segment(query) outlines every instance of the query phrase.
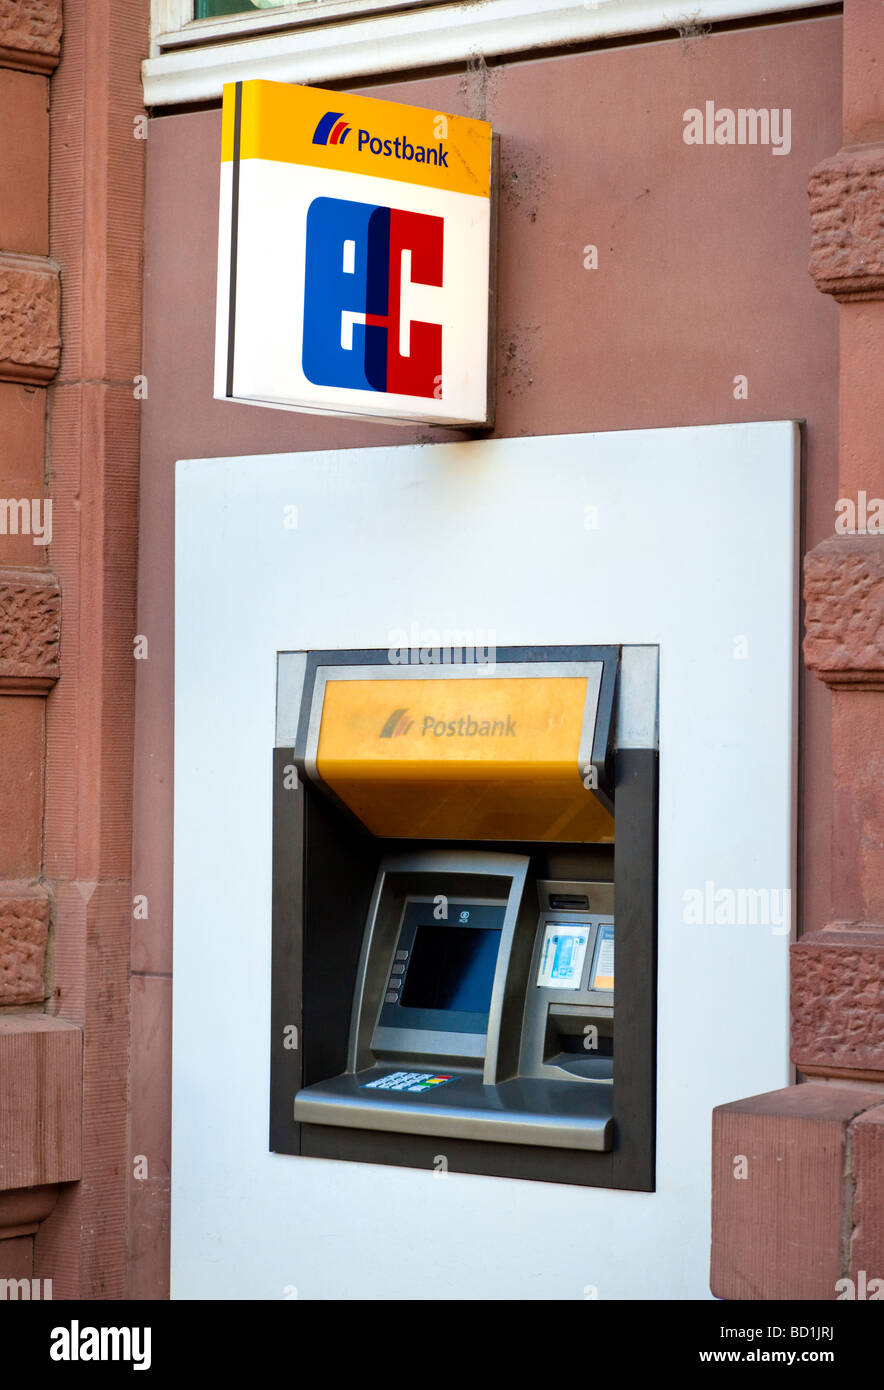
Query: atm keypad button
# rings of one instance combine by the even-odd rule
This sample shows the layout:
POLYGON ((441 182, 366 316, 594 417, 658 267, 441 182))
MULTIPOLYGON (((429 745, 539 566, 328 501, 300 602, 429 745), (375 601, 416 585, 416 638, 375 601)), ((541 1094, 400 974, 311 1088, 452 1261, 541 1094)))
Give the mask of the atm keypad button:
POLYGON ((404 972, 405 968, 404 964, 394 964, 392 968, 392 972, 393 976, 401 976, 404 972))
POLYGON ((394 1003, 398 1001, 398 993, 390 991, 385 995, 385 1003, 394 1003))
POLYGON ((407 960, 408 952, 400 949, 396 951, 395 956, 396 961, 403 961, 407 960))

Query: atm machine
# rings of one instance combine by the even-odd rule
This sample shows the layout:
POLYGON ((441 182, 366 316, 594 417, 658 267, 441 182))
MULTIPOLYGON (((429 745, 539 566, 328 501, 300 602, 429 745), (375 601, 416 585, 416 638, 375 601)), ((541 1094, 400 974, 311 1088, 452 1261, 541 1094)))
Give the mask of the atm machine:
POLYGON ((658 735, 658 650, 652 646, 509 647, 480 663, 461 650, 289 652, 279 654, 274 789, 272 1001, 270 1148, 279 1153, 648 1191, 654 1187, 658 735))

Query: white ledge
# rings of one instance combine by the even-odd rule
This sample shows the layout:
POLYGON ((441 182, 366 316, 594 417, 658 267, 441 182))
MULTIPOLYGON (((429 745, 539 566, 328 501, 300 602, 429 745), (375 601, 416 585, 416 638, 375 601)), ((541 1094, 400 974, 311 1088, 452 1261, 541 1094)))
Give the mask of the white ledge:
POLYGON ((306 84, 318 84, 465 62, 477 57, 508 54, 617 37, 821 7, 830 0, 688 0, 665 5, 648 0, 482 0, 478 3, 427 5, 405 10, 321 22, 318 12, 289 17, 289 28, 277 28, 283 17, 278 15, 269 33, 254 37, 255 16, 241 38, 215 43, 182 45, 184 34, 198 38, 196 26, 157 39, 160 54, 142 63, 145 106, 154 107, 219 99, 224 83, 258 78, 306 84))

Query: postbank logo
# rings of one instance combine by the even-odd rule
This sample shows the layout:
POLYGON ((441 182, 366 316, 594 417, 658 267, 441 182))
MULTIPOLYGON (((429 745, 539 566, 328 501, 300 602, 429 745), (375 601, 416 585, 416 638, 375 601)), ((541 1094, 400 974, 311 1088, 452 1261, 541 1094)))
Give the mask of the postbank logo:
MULTIPOLYGON (((518 725, 509 713, 499 719, 488 719, 468 713, 454 719, 439 719, 432 713, 422 715, 421 736, 448 737, 516 737, 518 725)), ((401 736, 408 733, 415 721, 409 718, 407 706, 393 710, 382 727, 379 737, 383 739, 401 736)))
POLYGON ((394 710, 384 724, 379 736, 381 738, 389 738, 404 735, 411 727, 414 721, 407 718, 407 708, 399 708, 394 710))
POLYGON ((312 143, 316 145, 342 144, 353 128, 342 117, 342 112, 326 112, 317 124, 313 137, 312 143))
MULTIPOLYGON (((359 129, 357 133, 357 149, 360 154, 365 150, 375 155, 439 167, 448 168, 448 151, 441 140, 430 146, 412 143, 405 134, 386 139, 373 135, 368 129, 359 129)), ((312 141, 313 145, 342 145, 353 128, 342 116, 342 112, 326 112, 317 124, 312 141)))

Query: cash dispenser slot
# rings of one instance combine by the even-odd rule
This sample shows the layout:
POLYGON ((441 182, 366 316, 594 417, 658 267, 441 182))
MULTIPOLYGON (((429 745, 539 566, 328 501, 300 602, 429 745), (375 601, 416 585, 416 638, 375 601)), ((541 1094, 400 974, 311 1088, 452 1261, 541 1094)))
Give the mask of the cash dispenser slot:
POLYGON ((277 769, 294 764, 302 775, 289 802, 277 785, 274 915, 274 1034, 285 1017, 297 1021, 298 1049, 274 1048, 271 1082, 271 1148, 284 1152, 421 1166, 443 1153, 452 1168, 548 1180, 646 1188, 653 1186, 653 1006, 656 851, 656 658, 623 663, 618 648, 499 652, 495 674, 439 667, 409 672, 376 663, 377 653, 319 653, 281 664, 280 707, 294 737, 278 748, 277 769), (644 723, 654 741, 637 761, 616 737, 637 715, 621 705, 653 703, 644 723))

